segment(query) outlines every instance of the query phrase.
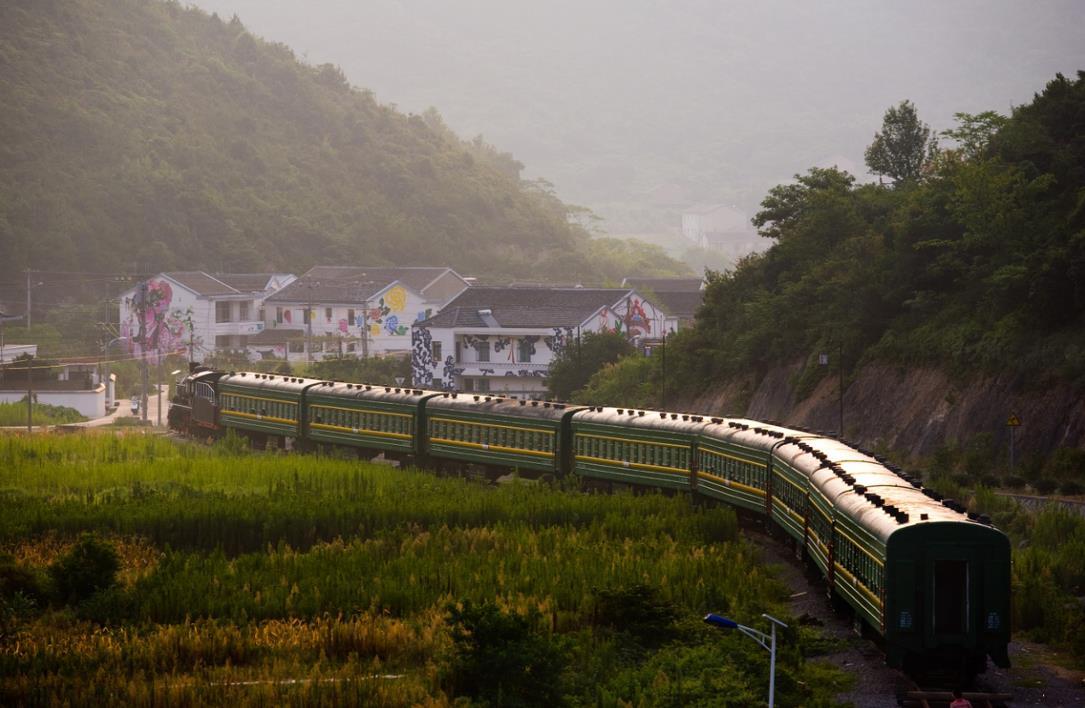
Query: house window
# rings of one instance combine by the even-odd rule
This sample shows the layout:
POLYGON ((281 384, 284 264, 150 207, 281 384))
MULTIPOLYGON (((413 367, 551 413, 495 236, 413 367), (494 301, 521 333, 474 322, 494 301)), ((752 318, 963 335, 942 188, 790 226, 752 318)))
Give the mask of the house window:
POLYGON ((216 349, 226 349, 230 348, 231 344, 231 335, 218 335, 215 339, 215 343, 216 349))
POLYGON ((284 319, 283 318, 283 307, 276 307, 276 323, 283 323, 284 319))
POLYGON ((351 308, 347 310, 347 318, 348 326, 355 326, 355 310, 351 308))
POLYGON ((462 362, 462 346, 460 341, 455 341, 455 359, 456 363, 462 362))
POLYGON ((307 325, 310 322, 311 310, 307 308, 302 310, 302 322, 307 325))
POLYGON ((250 303, 245 301, 239 303, 239 321, 248 321, 249 317, 249 313, 250 303))
POLYGON ((443 379, 437 378, 432 379, 432 388, 435 390, 439 390, 444 388, 444 384, 443 379))
POLYGON ((432 343, 432 357, 435 362, 441 362, 442 358, 442 342, 436 341, 432 343))
POLYGON ((231 303, 227 301, 228 302, 216 302, 216 322, 220 323, 231 322, 231 303))
POLYGON ((532 348, 530 340, 522 339, 519 342, 518 360, 522 363, 531 363, 531 352, 532 348))
POLYGON ((356 343, 354 342, 348 342, 347 345, 347 353, 355 353, 356 351, 356 343))
POLYGON ((291 340, 288 344, 288 351, 291 353, 304 353, 304 342, 301 340, 291 340))
POLYGON ((477 362, 490 362, 490 342, 479 342, 477 345, 477 362))
POLYGON ((474 379, 468 378, 463 379, 463 390, 466 392, 474 392, 474 379))
POLYGON ((333 310, 330 306, 325 309, 325 318, 326 322, 332 322, 333 316, 333 310))
POLYGON ((487 378, 480 378, 476 380, 476 391, 481 392, 490 392, 490 380, 487 378))

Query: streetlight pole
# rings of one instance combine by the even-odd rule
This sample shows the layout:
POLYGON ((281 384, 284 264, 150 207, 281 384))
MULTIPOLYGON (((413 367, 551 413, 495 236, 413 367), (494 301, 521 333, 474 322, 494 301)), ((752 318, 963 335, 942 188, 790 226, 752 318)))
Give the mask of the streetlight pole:
POLYGON ((789 627, 785 623, 767 614, 760 615, 771 622, 771 634, 767 634, 759 630, 739 624, 731 620, 714 613, 709 613, 702 619, 706 623, 724 629, 736 629, 756 642, 763 648, 770 653, 770 677, 768 703, 769 708, 774 708, 776 651, 776 625, 785 628, 789 627))

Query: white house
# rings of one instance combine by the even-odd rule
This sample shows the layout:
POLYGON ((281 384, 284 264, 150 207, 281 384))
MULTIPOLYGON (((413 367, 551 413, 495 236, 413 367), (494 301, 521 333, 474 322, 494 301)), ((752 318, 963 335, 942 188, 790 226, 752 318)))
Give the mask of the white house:
POLYGON ((664 313, 664 331, 669 334, 692 325, 697 310, 703 302, 704 280, 700 278, 658 278, 628 277, 622 280, 622 286, 636 289, 657 304, 664 313))
POLYGON ((419 387, 464 391, 490 391, 512 396, 536 398, 545 396, 547 375, 551 361, 565 348, 576 345, 577 337, 587 332, 618 332, 637 342, 662 337, 665 316, 662 310, 630 288, 471 287, 451 302, 439 314, 413 325, 412 384, 419 387))
POLYGON ((739 257, 756 250, 762 245, 759 237, 746 214, 734 207, 722 204, 712 204, 693 207, 682 213, 682 231, 685 238, 702 248, 720 250, 734 257, 739 257))
POLYGON ((294 281, 296 276, 289 274, 210 274, 200 271, 161 273, 120 294, 120 336, 130 352, 138 356, 141 350, 163 354, 187 351, 192 361, 201 361, 214 352, 247 350, 249 339, 264 330, 263 302, 267 296, 294 281))
MULTIPOLYGON (((51 364, 46 368, 35 369, 36 362, 31 364, 31 389, 36 403, 71 408, 90 419, 101 417, 108 413, 113 404, 115 395, 115 376, 102 373, 101 365, 97 357, 71 359, 59 364, 51 364)), ((0 360, 0 402, 12 402, 25 401, 27 394, 26 369, 20 367, 21 361, 11 365, 11 359, 4 361, 0 360)), ((36 355, 37 345, 8 345, 5 349, 4 358, 11 352, 13 346, 21 348, 20 355, 36 355)))
POLYGON ((318 360, 333 356, 358 356, 407 355, 411 347, 411 325, 431 316, 468 287, 467 281, 448 267, 391 267, 317 266, 265 300, 266 327, 263 332, 249 341, 249 352, 256 358, 284 358, 297 361, 318 360))

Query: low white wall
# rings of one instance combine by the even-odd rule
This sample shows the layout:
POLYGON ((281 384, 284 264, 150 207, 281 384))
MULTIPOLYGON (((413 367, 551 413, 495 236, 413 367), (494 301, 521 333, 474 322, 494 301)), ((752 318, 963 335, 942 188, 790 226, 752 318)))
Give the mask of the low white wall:
MULTIPOLYGON (((95 388, 90 390, 70 391, 34 391, 36 401, 43 404, 68 407, 76 410, 82 415, 88 418, 98 418, 106 415, 106 404, 105 385, 100 384, 95 388)), ((26 390, 7 391, 0 391, 0 402, 16 402, 25 398, 26 390)))

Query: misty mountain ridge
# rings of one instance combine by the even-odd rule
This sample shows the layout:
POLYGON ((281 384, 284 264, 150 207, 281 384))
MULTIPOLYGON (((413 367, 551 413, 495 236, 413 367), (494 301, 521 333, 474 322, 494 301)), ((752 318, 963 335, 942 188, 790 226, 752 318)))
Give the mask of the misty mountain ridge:
POLYGON ((236 17, 229 21, 177 2, 125 0, 18 0, 0 5, 0 91, 5 97, 0 119, 0 274, 9 278, 25 267, 109 272, 177 269, 302 271, 316 263, 355 262, 404 265, 450 265, 464 274, 600 282, 634 274, 678 274, 686 269, 649 246, 592 238, 576 220, 582 212, 559 201, 545 183, 521 180, 522 164, 481 140, 464 141, 447 128, 436 111, 410 116, 377 102, 371 92, 354 89, 336 66, 302 64, 288 47, 254 38, 236 17))
POLYGON ((733 204, 751 216, 767 190, 812 166, 854 165, 859 179, 868 179, 862 157, 887 107, 909 98, 937 131, 952 127, 954 112, 1011 111, 1058 71, 1070 74, 1085 64, 1080 28, 1085 25, 1085 6, 1072 0, 1038 3, 983 0, 870 3, 862 0, 741 2, 721 0, 599 0, 534 3, 512 0, 474 0, 452 3, 441 0, 326 0, 316 3, 293 0, 195 0, 227 17, 235 12, 260 35, 288 43, 313 61, 337 63, 352 81, 411 111, 437 105, 450 126, 466 135, 481 134, 525 163, 528 175, 546 177, 563 198, 588 206, 604 218, 602 228, 613 234, 677 234, 682 208, 701 202, 733 204), (677 185, 680 198, 675 204, 654 201, 660 185, 677 185))

